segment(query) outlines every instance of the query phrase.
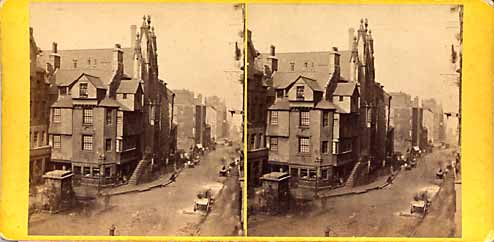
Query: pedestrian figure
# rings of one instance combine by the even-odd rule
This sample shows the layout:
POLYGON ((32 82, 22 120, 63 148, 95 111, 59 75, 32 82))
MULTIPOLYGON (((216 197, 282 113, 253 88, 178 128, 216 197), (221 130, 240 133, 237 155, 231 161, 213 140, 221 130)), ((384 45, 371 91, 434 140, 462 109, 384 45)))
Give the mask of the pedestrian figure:
POLYGON ((109 235, 111 236, 115 236, 115 232, 116 228, 114 224, 113 223, 109 229, 109 235))
POLYGON ((325 233, 325 237, 330 237, 331 229, 329 225, 327 226, 326 227, 324 233, 325 233))
POLYGON ((389 184, 392 184, 393 182, 393 175, 392 173, 390 176, 389 175, 386 182, 389 184))

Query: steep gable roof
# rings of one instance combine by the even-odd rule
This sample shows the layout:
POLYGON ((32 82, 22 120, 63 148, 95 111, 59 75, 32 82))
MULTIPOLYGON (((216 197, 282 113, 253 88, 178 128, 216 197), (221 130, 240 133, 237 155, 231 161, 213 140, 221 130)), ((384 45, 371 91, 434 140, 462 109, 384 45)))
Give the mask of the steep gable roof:
POLYGON ((311 82, 315 81, 317 83, 312 83, 313 87, 317 87, 319 91, 323 91, 322 87, 324 87, 330 79, 331 75, 330 73, 310 72, 275 72, 273 76, 273 87, 276 89, 285 89, 289 86, 300 77, 303 76, 307 80, 311 80, 311 82))
POLYGON ((140 85, 140 82, 137 80, 134 79, 130 80, 121 80, 118 88, 117 89, 116 93, 130 93, 134 94, 138 92, 137 91, 140 85))
POLYGON ((342 96, 352 96, 355 90, 356 88, 357 90, 357 84, 354 82, 338 82, 335 91, 334 90, 333 95, 342 96))
MULTIPOLYGON (((96 88, 101 89, 107 89, 106 85, 103 83, 99 77, 90 75, 86 73, 80 73, 79 76, 74 79, 72 79, 72 81, 68 81, 64 83, 59 84, 59 86, 63 87, 65 86, 69 86, 78 81, 82 78, 84 77, 96 87, 96 88)), ((68 79, 66 80, 70 80, 71 79, 68 79)))
POLYGON ((107 85, 112 81, 114 75, 112 71, 96 70, 75 69, 71 70, 61 70, 63 69, 57 71, 55 76, 56 80, 55 82, 57 86, 69 86, 77 80, 84 75, 94 77, 98 79, 97 83, 93 83, 97 88, 101 88, 106 89, 107 85), (98 84, 98 86, 95 85, 98 84))

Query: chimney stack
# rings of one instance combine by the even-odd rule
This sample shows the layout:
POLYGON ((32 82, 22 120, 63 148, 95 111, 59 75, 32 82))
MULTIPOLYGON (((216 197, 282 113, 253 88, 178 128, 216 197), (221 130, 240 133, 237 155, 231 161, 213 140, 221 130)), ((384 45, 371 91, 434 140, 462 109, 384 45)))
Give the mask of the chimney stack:
POLYGON ((271 45, 270 48, 270 57, 269 55, 268 59, 270 63, 271 72, 273 73, 277 71, 278 69, 278 60, 276 56, 276 50, 274 45, 271 45))
POLYGON ((113 71, 118 73, 123 74, 123 51, 120 44, 115 44, 115 47, 113 51, 113 71))
POLYGON ((54 70, 59 69, 60 69, 61 62, 61 58, 59 54, 58 53, 58 46, 56 42, 53 42, 52 45, 52 52, 50 55, 50 64, 53 66, 54 70))
POLYGON ((132 25, 130 26, 131 36, 131 46, 129 46, 133 49, 135 48, 136 44, 136 39, 137 27, 136 25, 132 25))

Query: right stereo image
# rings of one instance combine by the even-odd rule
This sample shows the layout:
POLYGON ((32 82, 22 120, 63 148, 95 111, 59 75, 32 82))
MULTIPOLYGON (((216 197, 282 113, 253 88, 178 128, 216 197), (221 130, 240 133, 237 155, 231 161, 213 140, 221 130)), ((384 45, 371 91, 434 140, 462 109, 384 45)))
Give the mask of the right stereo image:
POLYGON ((364 5, 308 4, 247 4, 247 131, 245 139, 247 151, 247 236, 292 237, 403 237, 450 238, 461 237, 461 111, 463 16, 463 5, 364 5))

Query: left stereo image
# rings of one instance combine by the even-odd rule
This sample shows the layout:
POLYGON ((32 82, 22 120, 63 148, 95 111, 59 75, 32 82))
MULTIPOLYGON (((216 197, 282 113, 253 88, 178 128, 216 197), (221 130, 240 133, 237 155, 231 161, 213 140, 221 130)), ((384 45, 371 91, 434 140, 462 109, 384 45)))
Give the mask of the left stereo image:
POLYGON ((30 121, 29 202, 28 235, 105 236, 244 236, 243 214, 243 145, 244 21, 244 4, 176 3, 30 3, 30 121))

